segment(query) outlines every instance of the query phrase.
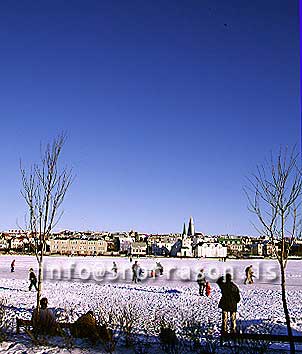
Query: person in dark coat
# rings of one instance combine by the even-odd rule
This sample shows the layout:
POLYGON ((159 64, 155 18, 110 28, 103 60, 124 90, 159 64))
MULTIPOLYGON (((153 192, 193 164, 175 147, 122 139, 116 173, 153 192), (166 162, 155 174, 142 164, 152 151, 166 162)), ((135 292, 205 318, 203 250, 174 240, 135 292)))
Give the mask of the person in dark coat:
POLYGON ((112 272, 113 271, 116 275, 117 273, 117 266, 116 262, 113 262, 112 272))
POLYGON ((199 295, 203 296, 204 294, 204 293, 206 286, 206 280, 204 272, 204 268, 203 270, 202 268, 198 274, 197 278, 197 282, 199 286, 199 295))
POLYGON ((13 260, 11 264, 11 272, 14 272, 15 266, 15 260, 13 260))
POLYGON ((30 283, 29 287, 29 291, 31 291, 32 287, 34 286, 35 289, 38 290, 37 285, 37 278, 33 270, 33 268, 30 268, 29 273, 30 271, 29 277, 30 283))
POLYGON ((227 273, 224 280, 223 276, 218 279, 217 282, 222 294, 218 307, 222 309, 222 327, 221 334, 227 333, 227 329, 228 315, 230 312, 231 324, 231 332, 234 333, 236 332, 236 319, 237 305, 240 300, 240 294, 239 289, 232 281, 231 274, 227 273))
POLYGON ((156 274, 158 271, 160 275, 163 275, 163 267, 161 263, 160 262, 156 262, 156 274))
POLYGON ((132 266, 132 281, 135 283, 139 282, 138 281, 139 266, 136 260, 132 266))

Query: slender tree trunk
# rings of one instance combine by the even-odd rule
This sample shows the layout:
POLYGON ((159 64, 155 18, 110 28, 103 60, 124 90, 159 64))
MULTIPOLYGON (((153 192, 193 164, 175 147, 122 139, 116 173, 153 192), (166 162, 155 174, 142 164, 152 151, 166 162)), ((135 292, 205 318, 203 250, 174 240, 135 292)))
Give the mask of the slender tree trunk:
POLYGON ((42 290, 42 284, 43 278, 42 280, 43 272, 43 258, 39 260, 38 280, 38 284, 37 299, 37 307, 39 313, 40 307, 40 301, 42 290))
POLYGON ((288 335, 290 343, 290 352, 291 354, 295 354, 295 345, 293 339, 292 329, 291 326, 289 313, 287 305, 286 294, 285 272, 284 265, 282 264, 280 264, 281 276, 281 282, 282 296, 282 300, 285 318, 287 327, 288 335))

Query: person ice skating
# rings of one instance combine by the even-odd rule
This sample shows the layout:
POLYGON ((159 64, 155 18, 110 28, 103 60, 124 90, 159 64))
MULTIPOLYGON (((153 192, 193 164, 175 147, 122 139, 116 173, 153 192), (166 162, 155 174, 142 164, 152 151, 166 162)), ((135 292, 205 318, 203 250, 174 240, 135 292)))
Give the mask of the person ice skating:
POLYGON ((138 264, 137 273, 137 280, 139 283, 142 279, 143 273, 144 275, 144 271, 138 264))
POLYGON ((163 275, 163 267, 160 262, 156 262, 156 272, 159 272, 160 275, 163 275))
POLYGON ((33 286, 36 290, 38 290, 37 285, 37 278, 33 270, 33 268, 30 268, 29 271, 30 272, 29 276, 30 284, 29 286, 29 290, 30 292, 33 286))
POLYGON ((240 294, 239 289, 232 281, 231 274, 227 273, 224 280, 223 276, 218 279, 217 282, 222 294, 218 307, 222 309, 222 326, 221 333, 222 335, 227 333, 228 312, 230 313, 231 323, 231 332, 236 334, 236 319, 237 305, 240 300, 240 294))
POLYGON ((254 280, 253 282, 254 273, 252 267, 252 265, 248 266, 245 270, 246 277, 244 283, 245 284, 253 284, 254 280))
POLYGON ((137 283, 138 279, 139 266, 137 261, 136 260, 132 266, 132 281, 135 283, 137 283))
POLYGON ((15 266, 15 260, 13 260, 11 264, 11 272, 14 272, 15 266))
POLYGON ((38 334, 53 335, 59 334, 59 327, 54 314, 48 307, 47 309, 48 301, 45 297, 40 300, 40 307, 39 312, 36 308, 33 312, 32 317, 32 322, 34 333, 38 334))
POLYGON ((206 280, 204 272, 204 268, 203 270, 202 268, 198 274, 197 278, 197 282, 199 286, 199 295, 203 296, 204 294, 205 289, 206 285, 206 280))
POLYGON ((117 273, 117 266, 116 262, 113 262, 112 272, 113 271, 116 275, 117 273))
POLYGON ((207 297, 209 297, 211 293, 211 287, 209 282, 207 281, 206 280, 205 292, 207 297))
POLYGON ((132 259, 131 255, 129 259, 130 263, 132 263, 132 259))

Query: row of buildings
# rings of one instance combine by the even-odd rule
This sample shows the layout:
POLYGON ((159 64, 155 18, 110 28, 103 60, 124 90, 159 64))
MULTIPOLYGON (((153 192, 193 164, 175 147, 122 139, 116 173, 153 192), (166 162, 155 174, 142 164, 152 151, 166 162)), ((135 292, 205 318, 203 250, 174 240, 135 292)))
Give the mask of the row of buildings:
MULTIPOLYGON (((191 217, 188 224, 188 229, 184 223, 182 233, 162 234, 145 234, 132 231, 128 232, 77 232, 65 230, 51 235, 46 242, 46 252, 50 254, 82 256, 113 255, 120 255, 145 256, 152 255, 156 256, 177 257, 219 258, 234 257, 238 258, 255 256, 256 257, 274 257, 277 249, 278 251, 278 244, 272 244, 269 240, 264 237, 256 237, 229 235, 215 235, 209 236, 195 231, 193 218, 191 217)), ((0 251, 5 252, 11 251, 25 253, 32 253, 34 241, 26 233, 19 230, 10 230, 0 234, 0 251)), ((292 251, 298 255, 302 255, 302 245, 297 242, 292 251)))

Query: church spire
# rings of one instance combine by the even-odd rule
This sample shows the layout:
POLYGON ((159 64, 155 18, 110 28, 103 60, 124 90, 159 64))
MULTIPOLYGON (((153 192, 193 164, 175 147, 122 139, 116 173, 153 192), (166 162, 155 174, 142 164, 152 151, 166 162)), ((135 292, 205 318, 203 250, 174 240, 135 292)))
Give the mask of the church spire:
POLYGON ((185 222, 184 222, 182 235, 183 237, 187 235, 186 226, 185 222))
POLYGON ((195 235, 195 231, 194 222, 192 217, 191 215, 189 222, 188 231, 187 235, 189 236, 193 236, 195 235))

